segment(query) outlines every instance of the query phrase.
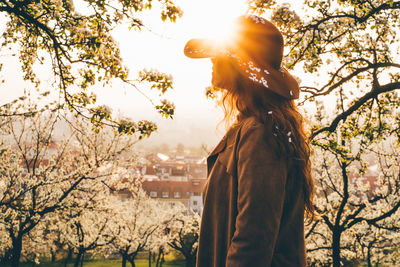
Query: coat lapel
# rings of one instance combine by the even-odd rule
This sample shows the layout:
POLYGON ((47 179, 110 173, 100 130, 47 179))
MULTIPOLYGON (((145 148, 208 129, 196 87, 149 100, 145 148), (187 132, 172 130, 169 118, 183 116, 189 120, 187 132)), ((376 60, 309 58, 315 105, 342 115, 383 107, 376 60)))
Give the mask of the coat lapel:
POLYGON ((207 176, 209 175, 212 168, 219 153, 223 151, 225 149, 227 141, 227 135, 224 136, 224 137, 214 149, 209 155, 207 158, 207 176))
POLYGON ((224 150, 225 146, 226 148, 227 140, 227 136, 226 134, 223 138, 214 149, 208 156, 209 157, 211 157, 219 153, 224 150))
POLYGON ((234 144, 235 140, 236 133, 240 127, 238 126, 241 124, 237 124, 230 129, 228 131, 222 139, 214 149, 209 155, 207 158, 207 164, 208 174, 209 174, 214 164, 219 153, 223 151, 228 147, 232 146, 234 144))

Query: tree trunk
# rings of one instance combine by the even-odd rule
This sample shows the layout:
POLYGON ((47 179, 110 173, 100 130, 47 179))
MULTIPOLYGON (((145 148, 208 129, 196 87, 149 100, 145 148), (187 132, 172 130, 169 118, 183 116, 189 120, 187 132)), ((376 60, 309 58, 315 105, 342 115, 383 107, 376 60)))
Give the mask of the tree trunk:
POLYGON ((368 267, 372 267, 371 258, 371 248, 372 247, 368 246, 367 253, 367 262, 368 266, 367 264, 368 267))
POLYGON ((22 249, 22 236, 17 236, 17 237, 12 239, 12 246, 13 246, 12 250, 11 265, 9 266, 14 267, 19 267, 19 263, 22 249))
POLYGON ((340 249, 340 243, 341 233, 340 231, 335 229, 333 232, 332 241, 332 253, 333 263, 333 267, 339 267, 341 266, 340 249))
POLYGON ((83 267, 83 264, 85 253, 83 250, 82 256, 80 262, 81 260, 81 264, 80 267, 83 267))
POLYGON ((81 261, 82 254, 83 254, 81 250, 79 250, 75 260, 74 267, 79 267, 79 265, 81 261))
POLYGON ((73 250, 73 249, 69 247, 68 250, 67 258, 66 258, 64 263, 64 267, 67 267, 67 265, 72 256, 73 250))
POLYGON ((161 253, 160 267, 162 267, 164 262, 165 262, 164 256, 165 254, 164 255, 164 250, 161 251, 162 255, 161 253))
POLYGON ((132 267, 135 267, 135 263, 134 258, 132 259, 127 260, 129 261, 132 267))
POLYGON ((126 264, 127 260, 125 256, 122 256, 122 267, 126 267, 126 264))
POLYGON ((51 258, 51 262, 55 262, 56 258, 56 252, 53 248, 50 250, 51 258))
POLYGON ((185 258, 186 262, 185 266, 188 267, 195 267, 195 256, 193 255, 189 255, 185 258))
POLYGON ((152 254, 151 250, 149 250, 148 259, 148 267, 151 267, 151 262, 152 254))
POLYGON ((160 249, 157 257, 156 266, 157 267, 159 267, 160 259, 162 251, 161 253, 160 249))

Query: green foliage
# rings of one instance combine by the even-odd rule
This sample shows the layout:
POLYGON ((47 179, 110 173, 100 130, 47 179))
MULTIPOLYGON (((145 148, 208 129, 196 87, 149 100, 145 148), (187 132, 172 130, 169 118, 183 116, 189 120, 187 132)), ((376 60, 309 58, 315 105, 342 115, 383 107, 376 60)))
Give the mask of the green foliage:
POLYGON ((175 107, 175 105, 166 100, 162 100, 160 105, 157 105, 156 108, 160 114, 166 118, 173 118, 175 107))
MULTIPOLYGON (((22 74, 24 79, 31 82, 36 88, 41 88, 41 81, 36 74, 37 68, 41 65, 51 65, 57 88, 63 95, 63 103, 76 114, 91 120, 96 128, 106 125, 110 125, 122 132, 132 132, 123 125, 119 125, 119 121, 114 120, 109 109, 104 106, 96 107, 96 95, 85 91, 97 83, 108 86, 113 79, 119 79, 135 86, 128 78, 129 74, 127 67, 123 64, 118 44, 109 33, 119 25, 128 23, 131 28, 140 29, 144 27, 142 21, 137 18, 138 13, 147 9, 151 9, 154 1, 150 0, 127 1, 111 0, 83 0, 76 8, 73 0, 37 1, 29 1, 0 1, 0 12, 6 14, 7 21, 0 49, 18 49, 17 54, 22 65, 22 74)), ((151 83, 151 88, 157 88, 162 94, 172 87, 172 77, 156 71, 144 71, 139 73, 139 78, 136 82, 145 81, 151 83)), ((157 0, 161 8, 160 18, 164 21, 168 20, 173 22, 182 15, 182 10, 170 0, 157 0)), ((53 103, 52 108, 60 108, 65 106, 53 103)))
MULTIPOLYGON (((399 37, 396 30, 400 27, 400 2, 396 1, 335 1, 305 0, 301 15, 292 10, 288 4, 280 5, 271 1, 263 1, 250 1, 250 9, 258 13, 266 12, 269 8, 272 12, 271 19, 281 30, 285 37, 285 42, 288 50, 285 60, 286 66, 290 69, 300 66, 305 72, 323 75, 322 85, 310 84, 304 84, 302 88, 307 100, 313 100, 318 97, 337 93, 344 99, 360 99, 360 102, 344 103, 342 112, 347 110, 351 113, 358 109, 362 104, 382 93, 395 90, 400 88, 400 78, 398 74, 400 63, 396 62, 399 55, 399 37)), ((337 122, 329 129, 324 129, 332 131, 337 126, 337 122)), ((348 115, 347 114, 338 120, 344 120, 348 115)))
POLYGON ((172 88, 172 82, 173 84, 172 76, 164 74, 154 70, 146 70, 146 69, 139 72, 139 77, 140 81, 146 81, 152 83, 151 88, 154 89, 158 89, 163 95, 167 90, 172 88))
POLYGON ((118 124, 118 132, 126 134, 131 135, 135 133, 137 127, 136 124, 128 119, 121 119, 118 124))
POLYGON ((166 0, 164 4, 165 8, 164 9, 161 13, 161 19, 164 21, 168 19, 175 22, 178 17, 182 16, 183 13, 172 1, 166 0))
POLYGON ((206 97, 209 99, 216 99, 220 90, 219 88, 212 86, 210 86, 206 88, 205 93, 206 97))
POLYGON ((152 122, 146 120, 142 120, 137 123, 137 126, 138 124, 137 130, 140 134, 139 139, 143 139, 141 138, 146 137, 150 136, 151 133, 157 130, 157 125, 152 122))
MULTIPOLYGON (((399 112, 400 98, 396 92, 382 94, 378 97, 368 101, 347 118, 345 122, 340 124, 336 131, 332 132, 327 132, 316 137, 312 141, 312 145, 329 151, 340 158, 341 162, 348 165, 355 161, 359 161, 360 166, 365 166, 360 156, 367 151, 372 152, 370 147, 377 143, 388 140, 388 141, 395 136, 399 136, 400 128, 399 112)), ((323 106, 319 106, 319 113, 323 113, 323 106)), ((319 128, 315 125, 314 129, 319 128)))
POLYGON ((261 14, 265 12, 265 11, 269 9, 276 4, 276 1, 272 0, 249 0, 247 1, 250 9, 251 10, 255 13, 257 14, 261 14))

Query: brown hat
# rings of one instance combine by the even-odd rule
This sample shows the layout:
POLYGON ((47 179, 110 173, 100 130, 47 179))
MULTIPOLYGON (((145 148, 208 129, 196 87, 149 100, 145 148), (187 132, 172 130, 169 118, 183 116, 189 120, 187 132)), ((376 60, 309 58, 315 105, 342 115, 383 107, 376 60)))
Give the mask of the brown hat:
POLYGON ((281 65, 283 54, 284 43, 282 35, 276 26, 267 20, 258 16, 250 15, 248 16, 240 16, 236 21, 235 25, 237 30, 235 35, 229 44, 222 44, 212 39, 192 39, 187 42, 184 49, 185 55, 191 58, 210 58, 224 55, 230 57, 236 61, 252 81, 256 82, 261 84, 270 90, 288 99, 297 99, 299 96, 299 85, 292 75, 285 69, 281 65))

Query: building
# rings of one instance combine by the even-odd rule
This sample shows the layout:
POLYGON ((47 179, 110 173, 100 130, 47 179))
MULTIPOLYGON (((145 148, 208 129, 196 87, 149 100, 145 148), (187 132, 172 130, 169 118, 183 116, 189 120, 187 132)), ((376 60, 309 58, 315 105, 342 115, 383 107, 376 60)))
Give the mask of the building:
POLYGON ((148 156, 146 164, 141 166, 141 173, 143 176, 143 187, 147 194, 152 198, 162 201, 170 202, 172 205, 179 202, 183 204, 188 208, 190 212, 194 212, 201 214, 203 206, 202 203, 202 193, 207 177, 207 167, 204 159, 196 157, 177 157, 173 159, 168 157, 148 156))
POLYGON ((143 181, 143 189, 147 192, 150 197, 161 201, 165 201, 171 203, 171 206, 178 202, 183 204, 191 211, 196 213, 201 214, 203 206, 202 205, 202 190, 205 184, 206 179, 193 179, 186 181, 172 181, 168 180, 156 181, 143 181))

